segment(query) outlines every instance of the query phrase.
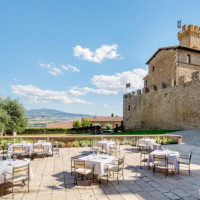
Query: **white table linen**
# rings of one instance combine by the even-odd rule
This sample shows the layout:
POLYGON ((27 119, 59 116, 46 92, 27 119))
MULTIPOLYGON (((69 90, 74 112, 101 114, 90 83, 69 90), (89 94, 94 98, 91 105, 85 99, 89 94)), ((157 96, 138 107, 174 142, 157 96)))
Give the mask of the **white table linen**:
POLYGON ((102 147, 106 152, 109 152, 111 146, 112 146, 117 144, 113 141, 108 141, 104 140, 106 141, 99 141, 97 142, 101 148, 102 147))
MULTIPOLYGON (((21 167, 26 165, 30 163, 30 160, 29 159, 23 160, 18 160, 14 161, 11 159, 7 159, 9 160, 0 161, 0 184, 3 183, 4 179, 3 178, 3 174, 6 173, 6 176, 9 177, 9 174, 12 174, 13 167, 21 167)), ((30 180, 34 177, 32 169, 30 165, 29 166, 29 174, 30 180)))
POLYGON ((167 150, 162 150, 164 151, 158 150, 157 150, 153 151, 153 152, 149 154, 149 157, 147 163, 149 166, 151 161, 152 163, 153 161, 153 155, 166 155, 166 156, 168 159, 168 164, 173 165, 174 165, 174 169, 177 173, 178 169, 178 158, 180 157, 180 153, 175 151, 167 150))
POLYGON ((156 140, 155 139, 143 138, 145 139, 141 139, 137 140, 136 145, 137 146, 139 146, 139 141, 144 141, 145 143, 146 148, 147 147, 151 147, 149 148, 153 149, 153 145, 156 144, 156 140))
POLYGON ((8 158, 12 158, 11 157, 13 154, 13 146, 16 146, 23 145, 23 149, 26 154, 27 152, 29 156, 31 156, 33 152, 33 145, 38 145, 42 144, 44 153, 48 155, 52 155, 52 144, 50 142, 46 142, 44 143, 33 143, 35 144, 31 143, 18 143, 10 145, 8 148, 7 154, 8 158))
POLYGON ((36 143, 33 145, 38 145, 42 144, 43 150, 44 153, 48 155, 52 155, 52 144, 49 142, 45 142, 43 143, 36 143))
POLYGON ((93 154, 77 159, 80 161, 85 161, 86 167, 87 168, 91 169, 94 164, 95 166, 94 171, 95 172, 93 173, 98 175, 98 179, 102 177, 105 173, 105 166, 110 163, 112 163, 115 159, 115 157, 114 156, 102 155, 94 154, 93 154))

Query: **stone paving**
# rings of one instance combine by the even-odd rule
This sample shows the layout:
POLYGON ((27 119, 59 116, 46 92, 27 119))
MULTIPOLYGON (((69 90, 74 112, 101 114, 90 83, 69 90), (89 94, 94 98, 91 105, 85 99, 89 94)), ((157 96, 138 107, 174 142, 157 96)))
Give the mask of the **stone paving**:
MULTIPOLYGON (((188 153, 188 151, 193 150, 194 154, 193 155, 191 169, 191 176, 188 176, 188 171, 181 171, 181 175, 169 175, 166 179, 163 173, 157 173, 153 177, 152 170, 148 170, 148 167, 139 168, 139 154, 132 146, 121 146, 122 151, 125 156, 125 180, 120 182, 119 186, 115 180, 110 180, 108 184, 104 177, 100 185, 96 183, 89 186, 86 181, 79 182, 79 186, 74 187, 73 182, 73 177, 70 173, 70 157, 76 155, 86 152, 90 152, 88 147, 80 148, 66 148, 60 149, 60 155, 46 158, 38 158, 31 162, 31 166, 34 172, 34 177, 30 184, 30 192, 28 193, 26 188, 16 187, 14 190, 14 199, 25 200, 105 200, 166 200, 170 199, 174 200, 178 199, 185 200, 190 200, 199 199, 198 188, 200 185, 200 148, 196 146, 182 145, 171 145, 167 146, 164 146, 172 150, 177 150, 182 153, 188 153)), ((13 195, 9 194, 0 198, 5 199, 11 199, 13 195)))

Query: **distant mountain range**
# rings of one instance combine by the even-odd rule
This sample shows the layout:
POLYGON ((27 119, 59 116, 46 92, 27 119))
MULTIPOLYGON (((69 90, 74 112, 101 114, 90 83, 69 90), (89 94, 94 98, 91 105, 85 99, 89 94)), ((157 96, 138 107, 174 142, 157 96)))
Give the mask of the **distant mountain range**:
POLYGON ((45 109, 36 109, 26 110, 26 114, 25 114, 29 119, 42 118, 46 119, 55 118, 78 118, 91 116, 92 115, 83 114, 79 114, 69 113, 57 110, 51 109, 47 109, 43 108, 45 109))

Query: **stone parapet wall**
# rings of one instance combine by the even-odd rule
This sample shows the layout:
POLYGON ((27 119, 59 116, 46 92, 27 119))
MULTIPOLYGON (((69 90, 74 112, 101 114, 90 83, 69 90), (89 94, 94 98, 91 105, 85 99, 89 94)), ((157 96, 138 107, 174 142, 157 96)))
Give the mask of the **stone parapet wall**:
POLYGON ((124 107, 123 111, 124 123, 125 130, 146 129, 200 129, 200 85, 199 72, 193 72, 191 77, 192 81, 186 82, 185 76, 179 77, 178 85, 174 85, 172 79, 168 81, 168 84, 162 83, 162 82, 158 84, 156 90, 152 87, 148 87, 148 91, 144 90, 142 94, 140 92, 128 94, 124 95, 123 99, 124 107))
POLYGON ((128 139, 137 140, 143 138, 153 138, 158 137, 162 140, 164 138, 173 139, 179 144, 183 143, 182 142, 182 136, 178 135, 166 134, 160 134, 156 135, 101 135, 83 136, 50 136, 46 137, 42 136, 8 136, 0 137, 0 139, 31 139, 37 141, 45 138, 46 140, 48 137, 49 141, 56 141, 68 143, 66 142, 72 142, 78 140, 97 140, 108 139, 106 140, 115 139, 120 139, 118 140, 128 139))

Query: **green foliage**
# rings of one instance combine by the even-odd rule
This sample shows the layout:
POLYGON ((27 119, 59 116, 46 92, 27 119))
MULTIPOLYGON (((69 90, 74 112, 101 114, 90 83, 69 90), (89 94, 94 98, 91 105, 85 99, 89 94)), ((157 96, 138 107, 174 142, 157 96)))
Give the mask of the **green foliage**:
POLYGON ((125 145, 129 144, 129 140, 125 139, 121 141, 120 144, 121 145, 125 145))
POLYGON ((111 117, 114 117, 114 114, 112 112, 111 117))
POLYGON ((161 141, 160 137, 155 137, 156 142, 157 144, 161 144, 162 140, 161 141))
POLYGON ((163 137, 162 142, 161 144, 166 145, 167 143, 167 138, 165 137, 163 137))
POLYGON ((79 141, 76 140, 72 142, 73 147, 79 147, 80 145, 79 141))
POLYGON ((107 130, 111 130, 112 129, 112 125, 110 124, 106 124, 105 126, 107 130))
POLYGON ((136 140, 131 140, 130 142, 129 140, 129 145, 134 146, 136 146, 136 140))
POLYGON ((91 122, 88 120, 84 119, 81 123, 82 127, 90 127, 91 122))
POLYGON ((90 145, 90 141, 88 140, 80 140, 79 142, 80 146, 85 147, 91 146, 90 145))
POLYGON ((0 133, 2 130, 2 132, 6 129, 6 125, 10 119, 10 117, 7 113, 1 106, 0 104, 0 133))
POLYGON ((133 131, 121 132, 108 134, 111 135, 154 135, 161 134, 165 134, 177 131, 180 131, 178 130, 144 130, 140 131, 133 131))
POLYGON ((73 122, 73 128, 80 128, 81 126, 81 122, 77 120, 73 122))
POLYGON ((60 141, 59 143, 58 141, 59 146, 61 147, 65 147, 65 143, 60 141))
POLYGON ((25 110, 23 106, 17 101, 19 100, 13 100, 9 98, 4 98, 6 99, 0 99, 0 113, 1 111, 0 119, 1 129, 5 129, 5 131, 7 131, 14 132, 12 131, 22 132, 25 128, 27 124, 27 120, 25 117, 25 110), (3 120, 2 117, 5 117, 3 120))

